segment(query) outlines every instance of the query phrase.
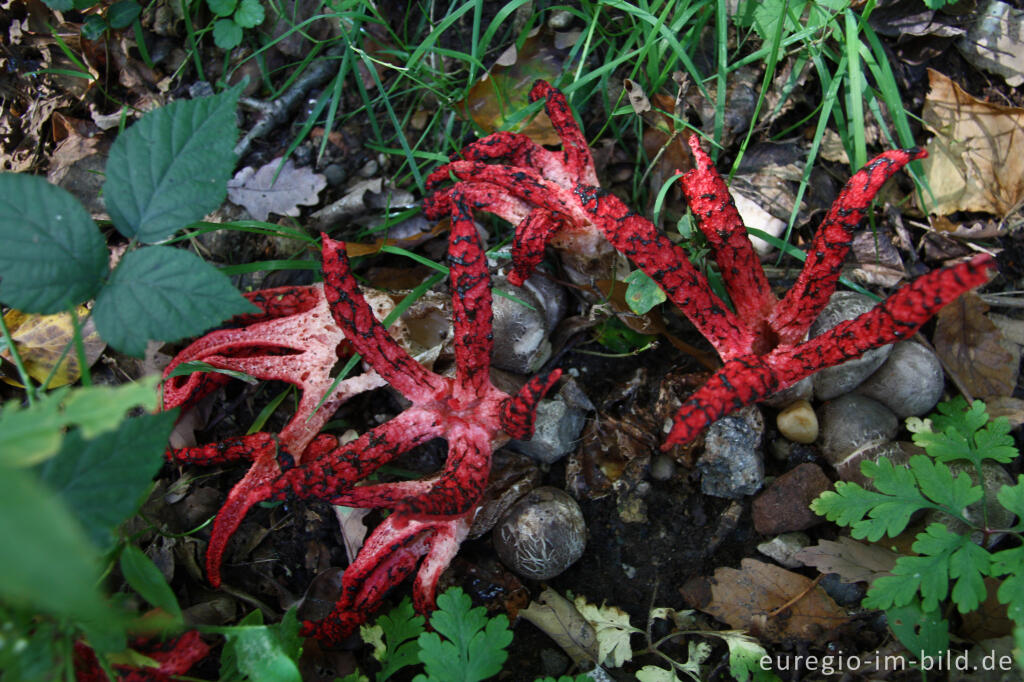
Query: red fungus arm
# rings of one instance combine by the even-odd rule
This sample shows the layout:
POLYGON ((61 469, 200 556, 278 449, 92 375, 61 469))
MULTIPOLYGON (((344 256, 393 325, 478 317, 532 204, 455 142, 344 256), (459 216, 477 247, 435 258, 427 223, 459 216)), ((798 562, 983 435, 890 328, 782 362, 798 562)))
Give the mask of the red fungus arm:
POLYGON ((415 517, 426 516, 449 516, 465 514, 476 506, 483 492, 490 469, 491 448, 488 436, 482 428, 466 424, 453 425, 448 434, 449 452, 443 472, 435 478, 356 486, 343 491, 329 499, 330 504, 363 508, 391 508, 401 514, 415 517))
POLYGON ((530 101, 545 99, 545 110, 563 145, 564 163, 568 181, 560 184, 570 187, 576 184, 597 185, 598 181, 590 148, 569 107, 564 94, 544 80, 536 80, 533 85, 529 94, 530 101))
POLYGON ((682 249, 671 242, 648 221, 630 211, 620 200, 596 187, 577 189, 583 206, 614 248, 624 254, 657 283, 665 293, 712 344, 721 357, 726 359, 751 352, 756 337, 737 315, 730 311, 711 289, 706 277, 695 269, 682 249))
POLYGON ((346 491, 378 468, 411 449, 443 434, 443 430, 432 412, 413 407, 390 420, 365 433, 355 440, 336 448, 309 448, 301 464, 288 470, 274 488, 279 497, 292 490, 299 497, 326 500, 334 499, 340 491, 346 491))
POLYGON ((349 341, 369 364, 392 386, 413 402, 423 402, 445 389, 445 382, 439 377, 425 369, 394 341, 377 319, 366 302, 350 269, 343 242, 331 240, 326 234, 322 234, 323 251, 324 291, 335 321, 341 327, 349 341))
POLYGON ((804 266, 796 282, 776 307, 770 318, 770 323, 782 344, 795 344, 800 342, 835 290, 842 266, 853 239, 852 232, 862 221, 872 201, 884 182, 909 162, 926 156, 925 150, 909 149, 887 151, 876 157, 850 178, 831 208, 816 234, 804 266))
POLYGON ((532 377, 515 396, 510 396, 504 400, 501 406, 500 418, 502 430, 512 438, 520 440, 529 439, 533 435, 537 404, 547 392, 558 380, 563 372, 559 369, 555 369, 547 374, 532 377))
POLYGON ((489 369, 493 345, 492 330, 492 297, 486 260, 466 197, 460 189, 454 192, 448 252, 451 282, 456 378, 453 388, 453 397, 457 403, 468 403, 482 396, 486 387, 490 386, 489 369))
POLYGON ((663 449, 692 440, 708 424, 742 407, 767 397, 822 369, 861 355, 868 350, 910 337, 940 309, 968 290, 985 283, 994 262, 990 256, 982 254, 967 262, 929 273, 904 286, 870 311, 852 320, 846 321, 819 336, 796 346, 781 346, 767 355, 742 357, 729 361, 680 407, 663 449))
POLYGON ((695 159, 695 167, 680 177, 680 182, 686 201, 714 252, 714 257, 738 316, 752 329, 757 329, 773 310, 776 300, 729 191, 710 158, 702 149, 698 137, 690 136, 689 144, 695 159))

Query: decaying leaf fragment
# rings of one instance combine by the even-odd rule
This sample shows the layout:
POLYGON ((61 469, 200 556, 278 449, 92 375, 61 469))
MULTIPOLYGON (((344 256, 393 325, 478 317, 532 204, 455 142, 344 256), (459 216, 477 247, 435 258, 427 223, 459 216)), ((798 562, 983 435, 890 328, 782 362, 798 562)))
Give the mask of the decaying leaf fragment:
POLYGON ((998 328, 986 315, 988 307, 976 293, 968 292, 938 313, 933 342, 938 356, 947 367, 958 376, 972 396, 982 398, 1012 395, 1018 376, 1019 355, 1015 356, 1008 349, 998 328))
MULTIPOLYGON (((49 315, 26 314, 12 309, 5 314, 4 318, 20 356, 29 375, 37 381, 44 382, 56 365, 56 371, 48 386, 53 389, 77 381, 81 375, 77 354, 72 349, 65 354, 65 350, 73 340, 73 329, 69 313, 49 315)), ((96 330, 92 318, 86 319, 89 310, 84 306, 79 306, 75 313, 80 321, 86 359, 90 365, 97 360, 106 346, 96 330)), ((9 384, 20 386, 15 377, 1 377, 9 384)), ((4 359, 11 360, 10 352, 5 348, 0 354, 4 359)))
POLYGON ((925 123, 936 135, 927 147, 928 156, 923 162, 926 178, 935 199, 925 209, 930 213, 945 215, 958 211, 982 211, 1004 216, 1024 198, 1024 109, 985 102, 970 95, 945 76, 934 70, 929 70, 930 90, 921 113, 925 123))
POLYGON ((760 639, 778 642, 791 638, 817 641, 822 639, 832 630, 849 620, 845 610, 838 606, 821 588, 805 577, 777 566, 751 559, 742 559, 740 570, 721 566, 707 581, 711 597, 703 604, 693 604, 699 609, 727 623, 733 628, 749 631, 760 639))
POLYGON ((315 205, 319 200, 319 194, 326 186, 326 178, 322 175, 315 173, 308 167, 296 167, 290 158, 281 167, 281 158, 276 158, 256 171, 251 167, 242 168, 227 184, 228 199, 244 207, 257 220, 266 221, 270 213, 288 216, 299 216, 299 205, 315 205))
POLYGON ((805 565, 816 567, 822 574, 837 573, 843 581, 849 583, 863 581, 871 582, 878 577, 888 574, 900 555, 884 547, 862 543, 845 536, 839 538, 839 542, 822 540, 816 546, 806 547, 794 556, 805 565))
POLYGON ((520 611, 519 615, 537 627, 554 640, 573 660, 577 665, 588 668, 598 661, 598 644, 596 629, 577 609, 573 604, 551 588, 546 588, 527 608, 520 611))

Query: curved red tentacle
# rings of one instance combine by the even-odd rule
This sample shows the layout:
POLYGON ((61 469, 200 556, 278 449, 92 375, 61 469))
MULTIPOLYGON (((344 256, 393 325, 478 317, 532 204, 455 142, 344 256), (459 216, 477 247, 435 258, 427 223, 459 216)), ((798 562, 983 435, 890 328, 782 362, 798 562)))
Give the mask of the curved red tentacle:
POLYGON ((533 435, 537 404, 562 375, 562 369, 555 369, 547 374, 533 377, 524 385, 516 395, 507 397, 501 405, 500 418, 502 430, 514 439, 522 440, 529 439, 533 435))
POLYGON ((871 202, 885 181, 911 161, 925 157, 927 153, 922 149, 889 150, 876 157, 850 178, 818 229, 798 279, 772 312, 769 321, 782 344, 794 344, 799 342, 827 303, 837 284, 843 262, 852 243, 852 232, 863 220, 871 202))
POLYGON ((446 386, 443 379, 425 369, 394 341, 377 319, 366 302, 350 269, 343 242, 331 240, 326 234, 322 234, 323 251, 324 291, 335 321, 343 329, 348 340, 371 366, 391 385, 413 402, 429 400, 431 396, 443 392, 446 386))
POLYGON ((985 283, 995 263, 990 256, 982 254, 969 261, 923 275, 900 289, 870 311, 852 320, 843 322, 827 332, 798 345, 780 346, 767 355, 750 355, 730 360, 680 407, 663 449, 692 440, 708 424, 737 409, 772 395, 823 368, 833 366, 860 355, 868 350, 910 337, 941 308, 968 290, 985 283))
POLYGON ((480 398, 490 384, 489 369, 493 346, 492 327, 492 297, 486 259, 466 197, 460 189, 456 189, 452 196, 453 206, 448 251, 452 292, 452 301, 456 379, 453 386, 453 396, 458 403, 466 403, 480 398))
POLYGON ((695 159, 695 167, 679 178, 687 203, 714 252, 714 257, 738 316, 747 322, 748 327, 756 329, 767 319, 777 301, 771 289, 728 188, 709 157, 700 146, 699 138, 693 134, 688 142, 695 159))

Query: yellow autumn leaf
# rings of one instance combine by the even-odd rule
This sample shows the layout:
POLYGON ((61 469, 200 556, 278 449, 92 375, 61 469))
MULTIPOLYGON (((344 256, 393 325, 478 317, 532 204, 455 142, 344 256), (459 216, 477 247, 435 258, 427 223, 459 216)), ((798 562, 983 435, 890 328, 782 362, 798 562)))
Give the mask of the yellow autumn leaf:
MULTIPOLYGON (((47 378, 60 359, 60 364, 48 388, 60 387, 77 381, 81 375, 77 355, 73 346, 61 361, 61 356, 73 337, 72 319, 68 313, 49 315, 28 314, 13 309, 4 315, 4 319, 19 354, 30 376, 35 380, 41 382, 47 378)), ((90 365, 98 359, 106 345, 99 336, 90 317, 82 326, 82 331, 86 357, 90 365)), ((84 320, 89 310, 84 306, 79 306, 76 312, 79 321, 84 320)), ((21 386, 16 377, 0 377, 10 385, 21 386)), ((7 360, 12 359, 9 350, 5 349, 0 353, 7 360)))

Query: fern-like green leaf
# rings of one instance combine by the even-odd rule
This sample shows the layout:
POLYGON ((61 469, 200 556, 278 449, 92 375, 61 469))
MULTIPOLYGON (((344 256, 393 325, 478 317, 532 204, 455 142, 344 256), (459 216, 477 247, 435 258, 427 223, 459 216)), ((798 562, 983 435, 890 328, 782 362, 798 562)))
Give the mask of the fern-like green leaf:
POLYGON ((914 442, 924 448, 930 456, 942 462, 966 460, 978 465, 985 459, 1006 463, 1018 456, 1010 433, 1010 425, 1005 417, 990 421, 984 402, 975 400, 969 408, 964 398, 958 397, 937 407, 939 413, 931 416, 932 431, 920 431, 914 434, 914 442))
POLYGON ((436 598, 438 609, 431 615, 430 624, 435 631, 424 633, 419 636, 420 655, 426 674, 417 676, 416 682, 478 682, 499 673, 508 654, 505 648, 512 642, 512 634, 508 627, 508 618, 503 615, 488 619, 483 607, 472 608, 471 598, 460 589, 452 588, 436 598))
POLYGON ((967 473, 961 473, 954 479, 952 472, 946 464, 936 463, 924 455, 917 455, 909 459, 909 468, 923 494, 937 504, 945 507, 948 512, 958 516, 965 507, 981 499, 983 495, 982 488, 973 484, 967 473))
POLYGON ((962 611, 971 611, 984 596, 984 585, 979 583, 989 569, 989 554, 973 543, 968 536, 952 533, 943 524, 933 523, 918 537, 912 548, 921 555, 901 557, 893 569, 893 575, 881 577, 874 582, 863 604, 867 608, 889 609, 893 607, 907 606, 919 592, 923 611, 933 611, 949 594, 950 578, 957 578, 954 599, 962 611))

